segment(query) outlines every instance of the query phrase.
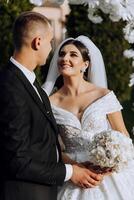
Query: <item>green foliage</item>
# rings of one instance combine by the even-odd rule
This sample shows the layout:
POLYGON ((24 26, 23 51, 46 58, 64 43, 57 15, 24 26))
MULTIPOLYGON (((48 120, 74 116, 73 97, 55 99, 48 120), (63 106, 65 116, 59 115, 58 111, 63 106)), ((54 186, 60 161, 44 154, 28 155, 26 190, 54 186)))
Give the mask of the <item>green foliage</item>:
POLYGON ((67 21, 66 25, 68 36, 72 37, 76 37, 79 35, 85 35, 89 37, 98 47, 101 51, 104 59, 108 80, 108 84, 110 89, 115 91, 115 92, 121 101, 127 100, 130 99, 131 92, 131 88, 128 85, 130 73, 132 72, 131 61, 132 60, 126 59, 123 55, 123 51, 128 48, 130 48, 128 43, 125 41, 122 30, 125 24, 121 21, 122 22, 114 22, 110 21, 109 17, 100 12, 100 13, 104 20, 101 24, 95 24, 90 21, 89 20, 87 14, 87 7, 82 6, 78 5, 71 5, 70 8, 71 8, 71 12, 69 16, 67 17, 67 21))
POLYGON ((28 0, 8 0, 10 1, 4 0, 0 0, 0 47, 1 51, 0 56, 0 68, 4 67, 11 55, 12 55, 13 51, 12 31, 12 27, 16 17, 22 12, 25 11, 30 10, 32 9, 32 5, 30 4, 28 0))
POLYGON ((131 100, 123 102, 123 109, 124 107, 123 112, 123 114, 125 122, 126 123, 130 134, 133 139, 134 139, 134 134, 132 132, 132 127, 134 127, 134 87, 133 85, 132 90, 131 100))

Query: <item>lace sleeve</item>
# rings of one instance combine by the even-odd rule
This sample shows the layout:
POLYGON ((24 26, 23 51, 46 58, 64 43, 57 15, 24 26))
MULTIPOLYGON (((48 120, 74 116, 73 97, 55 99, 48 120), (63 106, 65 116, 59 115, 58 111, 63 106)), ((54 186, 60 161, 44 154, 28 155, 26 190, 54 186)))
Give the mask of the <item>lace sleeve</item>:
POLYGON ((105 109, 106 114, 108 114, 119 111, 123 109, 122 105, 121 105, 113 91, 111 92, 107 95, 107 97, 105 109))

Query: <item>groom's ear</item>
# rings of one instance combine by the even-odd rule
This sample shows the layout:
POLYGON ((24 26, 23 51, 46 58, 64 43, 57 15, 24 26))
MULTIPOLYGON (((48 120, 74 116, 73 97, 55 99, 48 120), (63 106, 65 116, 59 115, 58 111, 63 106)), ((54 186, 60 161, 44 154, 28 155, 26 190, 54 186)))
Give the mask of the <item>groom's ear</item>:
POLYGON ((41 38, 42 37, 39 36, 35 37, 32 41, 32 48, 35 50, 39 50, 41 45, 41 38))

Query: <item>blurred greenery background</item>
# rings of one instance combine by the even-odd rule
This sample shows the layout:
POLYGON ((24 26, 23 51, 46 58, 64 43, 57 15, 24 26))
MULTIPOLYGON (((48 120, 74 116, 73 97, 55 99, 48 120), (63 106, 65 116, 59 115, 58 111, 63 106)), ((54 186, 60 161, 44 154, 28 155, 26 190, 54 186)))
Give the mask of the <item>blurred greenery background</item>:
MULTIPOLYGON (((66 26, 67 32, 67 36, 75 37, 79 35, 85 35, 91 38, 96 45, 98 46, 102 53, 105 63, 108 80, 109 89, 114 90, 121 103, 123 106, 123 114, 126 125, 131 137, 133 137, 132 132, 132 128, 134 125, 134 108, 133 104, 134 100, 134 88, 130 88, 128 85, 129 81, 129 77, 132 72, 131 60, 124 57, 122 52, 126 49, 130 48, 130 44, 124 39, 122 29, 124 27, 124 23, 122 21, 118 22, 114 22, 110 21, 107 15, 105 15, 99 11, 99 14, 103 17, 104 21, 100 24, 94 24, 90 22, 87 16, 87 7, 79 5, 70 5, 71 12, 67 17, 66 26)), ((7 4, 7 0, 0 0, 0 50, 1 48, 0 55, 0 69, 3 68, 8 61, 13 52, 12 33, 12 26, 15 19, 21 12, 32 9, 33 5, 30 4, 28 0, 14 0, 16 1, 10 0, 7 4)), ((44 68, 37 68, 36 73, 41 83, 45 80, 51 57, 52 53, 51 53, 44 68)))

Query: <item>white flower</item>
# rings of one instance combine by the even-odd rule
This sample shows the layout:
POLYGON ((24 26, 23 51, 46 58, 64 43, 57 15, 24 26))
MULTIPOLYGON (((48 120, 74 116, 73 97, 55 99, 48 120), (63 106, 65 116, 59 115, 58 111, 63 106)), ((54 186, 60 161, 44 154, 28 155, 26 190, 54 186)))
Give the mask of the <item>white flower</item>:
POLYGON ((134 58, 134 50, 132 49, 128 49, 130 50, 125 50, 123 53, 124 56, 128 58, 134 58))
POLYGON ((88 8, 88 17, 90 20, 91 21, 96 24, 99 23, 101 23, 103 19, 99 16, 98 15, 94 15, 95 10, 91 8, 88 8))
POLYGON ((99 167, 100 170, 104 171, 108 168, 113 170, 112 171, 118 172, 120 170, 125 167, 130 160, 134 159, 134 148, 132 142, 132 140, 128 137, 117 131, 112 130, 108 130, 100 133, 98 133, 91 139, 93 140, 89 142, 87 152, 87 159, 91 164, 92 162, 92 167, 99 167))
POLYGON ((134 85, 134 73, 130 75, 130 81, 129 85, 130 87, 134 85))
POLYGON ((87 1, 89 8, 93 8, 93 9, 99 6, 100 4, 99 0, 93 0, 95 1, 91 0, 89 0, 87 1))
POLYGON ((130 20, 124 29, 123 28, 124 34, 124 36, 126 40, 128 40, 129 43, 134 43, 134 20, 131 21, 130 20))
POLYGON ((40 6, 43 4, 44 0, 30 0, 30 4, 31 3, 35 5, 40 6))

